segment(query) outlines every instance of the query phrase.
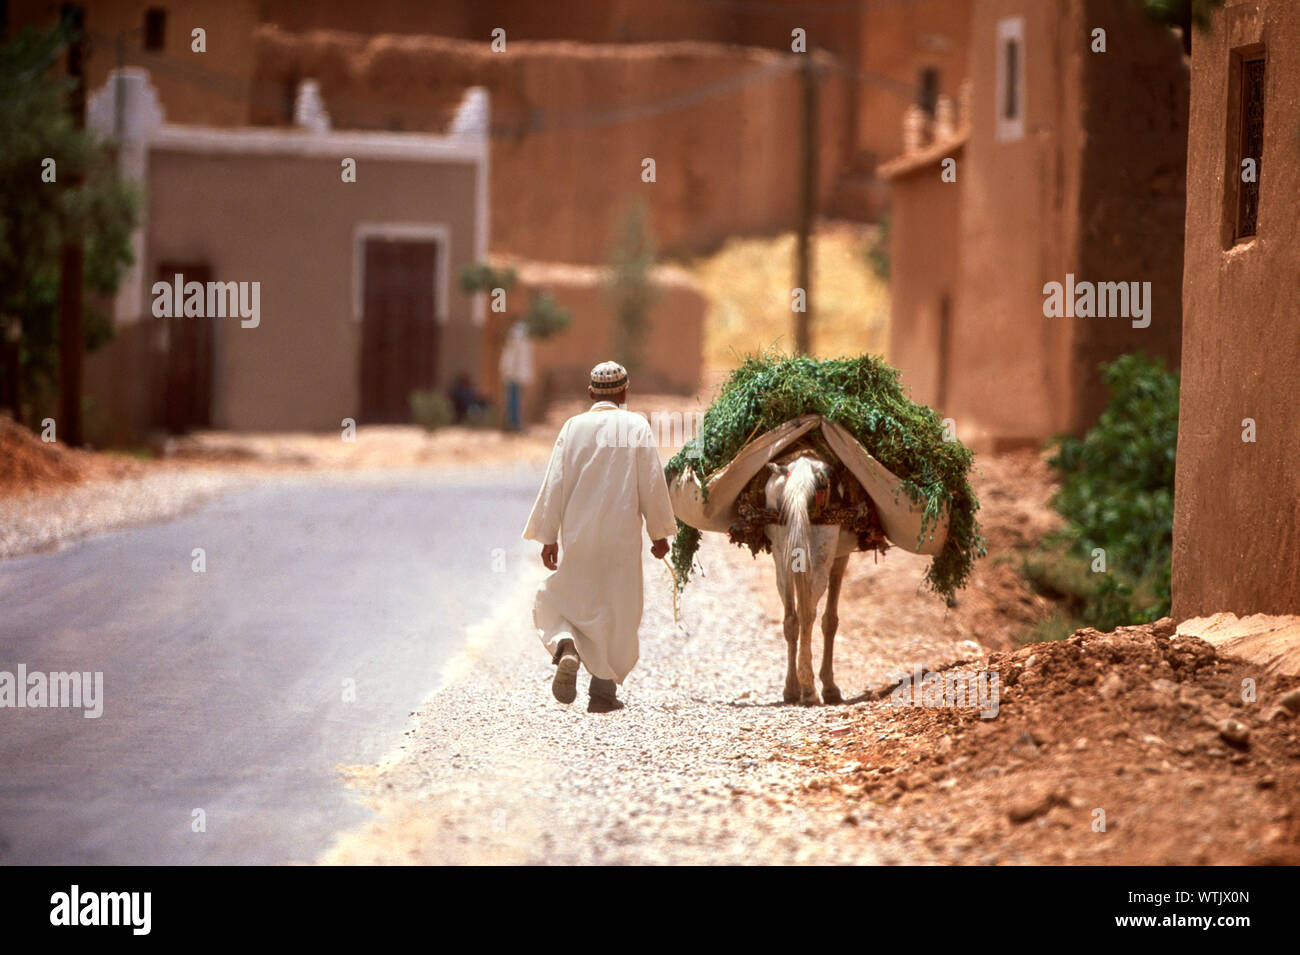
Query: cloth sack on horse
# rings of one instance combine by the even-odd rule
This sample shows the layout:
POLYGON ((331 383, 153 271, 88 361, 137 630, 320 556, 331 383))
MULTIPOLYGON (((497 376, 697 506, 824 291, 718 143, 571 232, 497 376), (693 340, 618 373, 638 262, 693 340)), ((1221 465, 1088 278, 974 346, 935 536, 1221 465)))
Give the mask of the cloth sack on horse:
POLYGON ((844 427, 817 414, 806 413, 750 440, 731 461, 707 477, 707 495, 698 477, 687 468, 670 483, 669 490, 675 514, 683 522, 702 531, 727 533, 741 520, 740 504, 754 477, 817 429, 834 455, 870 498, 888 542, 910 552, 934 556, 942 551, 949 530, 946 516, 923 533, 923 509, 911 501, 901 479, 882 465, 844 427))

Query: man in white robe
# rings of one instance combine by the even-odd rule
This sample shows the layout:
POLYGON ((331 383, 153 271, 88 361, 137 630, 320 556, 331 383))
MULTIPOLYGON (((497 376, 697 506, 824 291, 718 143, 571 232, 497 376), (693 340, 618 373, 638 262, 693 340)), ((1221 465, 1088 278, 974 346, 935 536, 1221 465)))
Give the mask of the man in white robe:
POLYGON ((542 544, 541 561, 553 572, 539 587, 534 606, 534 622, 557 669, 552 688, 557 701, 570 704, 575 698, 579 662, 592 674, 589 711, 606 711, 623 707, 614 693, 638 661, 638 630, 644 605, 640 538, 643 522, 656 560, 666 555, 676 523, 653 433, 645 418, 620 408, 626 397, 628 378, 625 368, 607 361, 592 370, 589 396, 595 401, 590 410, 565 422, 556 441, 545 478, 522 536, 542 544))

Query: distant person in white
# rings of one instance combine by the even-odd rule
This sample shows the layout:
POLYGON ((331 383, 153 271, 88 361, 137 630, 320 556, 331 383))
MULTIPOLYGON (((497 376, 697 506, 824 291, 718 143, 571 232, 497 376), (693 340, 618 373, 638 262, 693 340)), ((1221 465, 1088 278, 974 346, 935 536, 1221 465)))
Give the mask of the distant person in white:
POLYGON ((639 655, 638 631, 643 609, 642 561, 640 544, 643 522, 656 560, 668 553, 668 539, 677 529, 662 466, 650 428, 645 418, 619 408, 626 400, 628 373, 620 364, 605 361, 592 369, 589 388, 592 408, 566 421, 556 441, 545 478, 523 535, 525 539, 542 543, 541 559, 553 573, 538 588, 533 619, 546 649, 557 667, 552 689, 557 701, 570 704, 575 698, 579 662, 591 673, 589 712, 606 712, 623 707, 615 692, 633 668, 639 655))
POLYGON ((511 326, 500 357, 499 370, 505 389, 505 415, 507 428, 514 431, 522 430, 522 391, 533 382, 532 343, 528 335, 527 324, 519 319, 511 326))

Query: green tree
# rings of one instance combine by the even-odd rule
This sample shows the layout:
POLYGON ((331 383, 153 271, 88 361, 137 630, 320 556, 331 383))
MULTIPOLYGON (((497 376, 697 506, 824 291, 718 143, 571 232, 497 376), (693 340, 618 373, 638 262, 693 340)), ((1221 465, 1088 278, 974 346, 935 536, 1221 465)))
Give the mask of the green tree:
POLYGON ((658 293, 651 279, 651 271, 655 263, 657 252, 649 222, 649 214, 644 201, 638 201, 629 208, 617 227, 610 256, 610 276, 608 290, 615 315, 611 344, 613 355, 631 371, 642 365, 644 360, 643 350, 648 328, 649 311, 658 293))
POLYGON ((889 213, 885 212, 880 217, 876 234, 866 245, 863 252, 865 258, 874 275, 881 280, 888 281, 891 273, 890 248, 890 218, 889 213))
POLYGON ((137 222, 139 205, 135 189, 115 178, 110 151, 91 134, 75 125, 65 102, 72 82, 56 74, 57 63, 72 34, 62 25, 45 34, 29 28, 0 48, 0 232, 0 324, 6 334, 16 322, 19 330, 18 357, 22 404, 33 410, 51 407, 56 392, 58 368, 58 316, 61 249, 66 240, 81 235, 84 245, 85 348, 93 351, 112 337, 111 319, 94 305, 114 293, 133 257, 129 240, 137 222), (52 159, 55 182, 43 182, 42 173, 49 168, 52 159))
POLYGON ((1160 23, 1181 28, 1185 51, 1190 55, 1192 28, 1206 29, 1212 14, 1223 5, 1224 0, 1134 0, 1146 15, 1160 23))

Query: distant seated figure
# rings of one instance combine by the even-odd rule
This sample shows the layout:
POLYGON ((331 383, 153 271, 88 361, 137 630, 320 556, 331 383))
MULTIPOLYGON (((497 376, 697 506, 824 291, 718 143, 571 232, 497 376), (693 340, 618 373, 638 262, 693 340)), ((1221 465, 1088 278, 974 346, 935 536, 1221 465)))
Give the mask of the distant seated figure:
POLYGON ((456 423, 461 423, 470 415, 486 409, 488 405, 486 398, 475 391, 470 374, 462 372, 456 379, 450 391, 450 397, 454 410, 456 423))

